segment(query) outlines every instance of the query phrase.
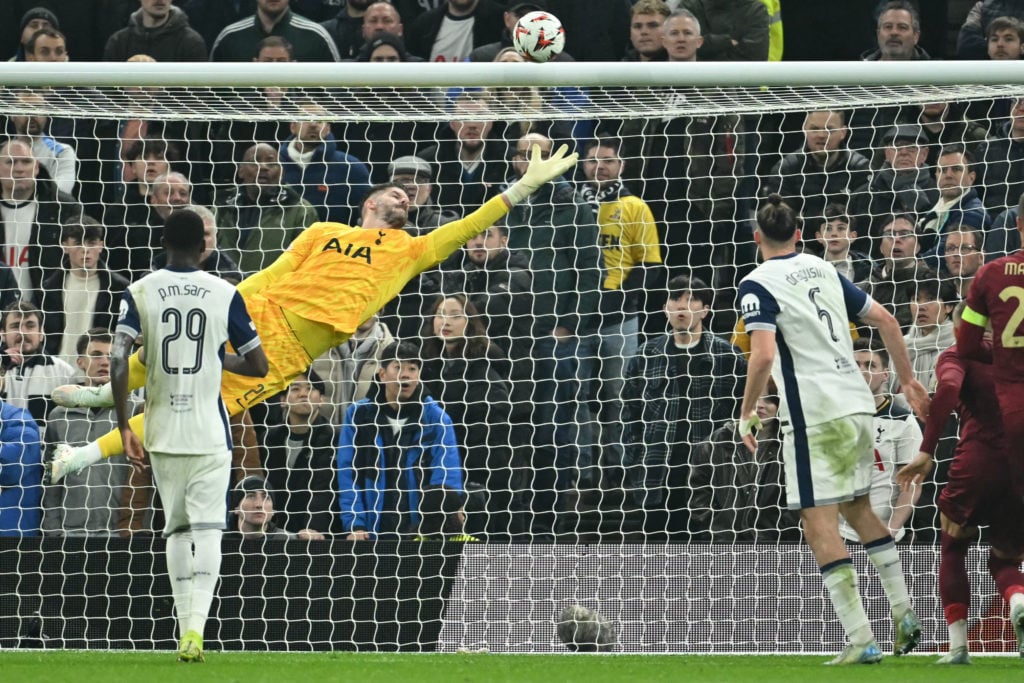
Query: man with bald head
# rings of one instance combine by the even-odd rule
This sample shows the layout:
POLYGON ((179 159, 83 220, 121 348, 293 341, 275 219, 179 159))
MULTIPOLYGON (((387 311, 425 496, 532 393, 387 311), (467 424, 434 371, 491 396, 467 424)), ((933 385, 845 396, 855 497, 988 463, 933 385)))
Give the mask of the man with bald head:
POLYGON ((237 171, 237 185, 233 193, 217 207, 218 230, 218 243, 246 274, 261 270, 275 261, 304 227, 319 220, 316 210, 295 188, 282 183, 282 170, 278 150, 266 143, 257 143, 246 150, 237 171))

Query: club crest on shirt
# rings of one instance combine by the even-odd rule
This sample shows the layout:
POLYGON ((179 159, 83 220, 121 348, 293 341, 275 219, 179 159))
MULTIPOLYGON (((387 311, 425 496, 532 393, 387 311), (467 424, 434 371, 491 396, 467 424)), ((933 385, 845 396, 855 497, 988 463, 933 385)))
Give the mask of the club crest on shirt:
POLYGON ((748 293, 742 297, 740 304, 741 314, 743 318, 754 317, 760 314, 760 300, 754 293, 748 293))

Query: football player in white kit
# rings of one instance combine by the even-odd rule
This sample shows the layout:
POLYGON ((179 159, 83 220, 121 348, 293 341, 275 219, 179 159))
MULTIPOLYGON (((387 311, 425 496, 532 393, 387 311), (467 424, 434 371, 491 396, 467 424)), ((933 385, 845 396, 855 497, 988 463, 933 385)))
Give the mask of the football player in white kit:
POLYGON ((740 309, 752 345, 739 429, 751 453, 757 447, 752 433, 759 423, 754 407, 771 374, 779 388, 788 507, 800 510, 805 537, 812 550, 850 644, 831 664, 876 663, 882 657, 859 596, 856 572, 839 531, 840 511, 858 534, 880 578, 891 607, 894 624, 894 655, 908 654, 921 639, 921 624, 912 609, 898 553, 887 526, 872 511, 869 495, 873 460, 873 397, 854 362, 849 320, 877 327, 908 402, 921 416, 927 415, 928 391, 916 380, 898 323, 888 311, 836 272, 834 267, 818 257, 795 251, 800 237, 797 214, 775 194, 757 214, 757 229, 754 236, 765 260, 739 284, 740 309))
POLYGON ((229 483, 232 444, 226 409, 221 400, 221 372, 260 377, 267 375, 268 362, 242 298, 231 284, 201 270, 199 264, 204 247, 203 220, 193 211, 179 210, 169 216, 163 229, 162 244, 167 255, 167 266, 134 282, 124 293, 110 358, 111 380, 117 417, 126 453, 135 466, 144 466, 143 444, 129 426, 128 393, 128 357, 138 336, 147 339, 143 360, 146 370, 145 450, 149 452, 154 479, 164 507, 167 563, 180 630, 179 661, 203 662, 203 632, 219 573, 221 558, 221 535, 226 523, 226 494, 229 483), (236 354, 224 353, 229 340, 236 354))

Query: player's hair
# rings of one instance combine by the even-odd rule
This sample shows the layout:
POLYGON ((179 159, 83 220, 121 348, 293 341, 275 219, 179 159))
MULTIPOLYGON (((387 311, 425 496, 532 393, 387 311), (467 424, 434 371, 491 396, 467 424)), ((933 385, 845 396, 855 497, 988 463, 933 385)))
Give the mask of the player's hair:
POLYGON ((1019 39, 1024 43, 1024 21, 1012 16, 1001 16, 995 18, 989 23, 986 34, 986 39, 991 39, 996 32, 1011 30, 1017 33, 1019 39))
POLYGON ((631 11, 631 18, 641 14, 659 14, 666 18, 671 14, 671 10, 664 0, 639 0, 633 7, 631 11))
POLYGON ((698 35, 702 35, 701 25, 699 19, 691 11, 680 8, 673 11, 666 18, 664 23, 679 18, 689 19, 693 21, 696 27, 698 35))
POLYGON ((881 345, 875 342, 872 338, 861 337, 853 341, 853 351, 868 351, 879 356, 881 363, 884 368, 888 369, 890 364, 890 357, 888 351, 881 345))
POLYGON ((771 241, 782 243, 786 242, 793 237, 799 226, 799 220, 796 213, 783 199, 778 193, 772 193, 767 199, 766 203, 758 210, 756 217, 758 228, 762 235, 771 241))
POLYGON ((462 292, 438 296, 427 310, 431 312, 426 318, 420 335, 424 340, 422 348, 424 358, 435 358, 446 356, 446 343, 435 335, 433 329, 433 320, 437 312, 447 299, 455 299, 462 307, 467 324, 463 339, 455 341, 458 356, 464 358, 487 358, 490 343, 482 316, 476 306, 462 292))
POLYGON ((397 361, 401 363, 413 363, 420 367, 423 364, 417 347, 413 344, 409 342, 399 340, 395 340, 382 349, 378 367, 382 368, 393 361, 397 361))
POLYGON ((97 220, 86 214, 81 214, 70 219, 70 222, 62 226, 61 233, 61 242, 64 243, 68 242, 82 244, 93 241, 103 242, 105 237, 105 227, 97 220))
POLYGON ((63 40, 66 47, 67 41, 63 33, 51 27, 44 27, 32 34, 25 46, 25 52, 27 53, 34 54, 37 41, 41 37, 49 37, 63 40))
POLYGON ((44 319, 44 314, 36 305, 29 301, 23 300, 19 300, 8 305, 0 315, 0 330, 5 330, 8 319, 10 315, 18 315, 22 319, 30 317, 35 317, 41 329, 44 319))
POLYGON ((367 192, 361 204, 361 212, 362 214, 365 210, 366 203, 378 195, 392 188, 397 188, 406 193, 405 185, 397 182, 384 182, 372 186, 367 192))
POLYGON ((289 59, 294 59, 294 49, 292 43, 283 37, 277 36, 270 36, 263 39, 257 43, 253 57, 258 58, 261 51, 265 48, 282 48, 288 53, 289 59))
POLYGON ((676 300, 688 293, 691 298, 699 301, 710 309, 713 303, 713 290, 700 278, 695 276, 691 277, 684 275, 679 275, 670 279, 667 284, 668 294, 668 298, 672 300, 676 300))
POLYGON ((167 249, 187 253, 202 252, 205 247, 204 227, 202 219, 197 213, 188 209, 178 208, 171 212, 166 220, 163 228, 162 237, 167 249))
POLYGON ((920 16, 918 10, 914 5, 906 0, 889 0, 881 9, 878 15, 877 25, 880 27, 883 16, 890 11, 902 10, 907 12, 911 15, 913 32, 920 33, 920 16))
POLYGON ((823 212, 824 218, 824 223, 830 223, 834 221, 839 221, 851 227, 852 223, 850 215, 846 205, 842 203, 833 201, 828 203, 823 212))
POLYGON ((968 166, 968 170, 972 170, 970 168, 976 161, 972 152, 964 145, 960 143, 954 143, 942 147, 937 158, 957 154, 962 155, 966 165, 968 166))
POLYGON ((83 334, 79 336, 76 342, 76 351, 79 356, 85 355, 89 343, 93 342, 106 343, 112 343, 113 339, 113 335, 108 328, 101 327, 93 327, 83 334))

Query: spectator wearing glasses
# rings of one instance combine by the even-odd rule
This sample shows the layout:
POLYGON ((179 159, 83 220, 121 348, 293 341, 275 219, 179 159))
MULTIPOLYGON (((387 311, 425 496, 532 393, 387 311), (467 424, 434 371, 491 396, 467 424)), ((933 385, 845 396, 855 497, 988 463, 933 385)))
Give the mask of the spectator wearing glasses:
POLYGON ((984 236, 982 231, 968 227, 958 226, 947 233, 946 244, 943 259, 943 272, 953 284, 961 299, 965 298, 975 274, 986 261, 986 253, 984 247, 984 236))
POLYGON ((916 294, 916 279, 934 274, 918 256, 920 248, 913 215, 898 214, 886 218, 881 233, 880 250, 881 258, 868 280, 858 285, 889 310, 896 318, 905 334, 914 322, 910 304, 916 294))

